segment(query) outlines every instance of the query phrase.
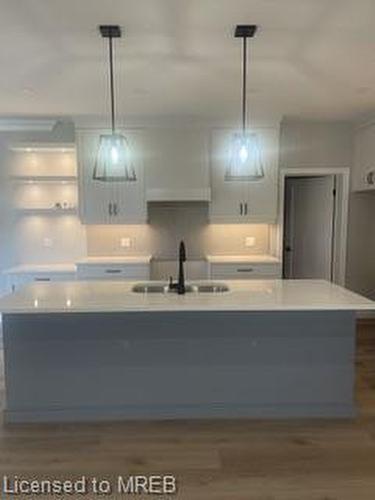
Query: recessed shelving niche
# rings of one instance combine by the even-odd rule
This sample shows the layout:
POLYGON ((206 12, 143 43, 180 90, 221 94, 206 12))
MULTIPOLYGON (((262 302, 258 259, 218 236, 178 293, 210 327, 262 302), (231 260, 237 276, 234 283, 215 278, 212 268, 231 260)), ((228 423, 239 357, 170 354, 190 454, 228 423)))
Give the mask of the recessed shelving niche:
POLYGON ((77 214, 77 210, 74 206, 74 208, 59 209, 51 208, 46 208, 42 207, 38 208, 30 208, 16 207, 17 212, 22 215, 56 215, 54 216, 77 214))
POLYGON ((76 215, 78 202, 77 173, 75 145, 71 143, 19 143, 10 145, 12 160, 12 168, 11 179, 13 187, 13 197, 14 207, 18 215, 41 215, 45 216, 76 215))

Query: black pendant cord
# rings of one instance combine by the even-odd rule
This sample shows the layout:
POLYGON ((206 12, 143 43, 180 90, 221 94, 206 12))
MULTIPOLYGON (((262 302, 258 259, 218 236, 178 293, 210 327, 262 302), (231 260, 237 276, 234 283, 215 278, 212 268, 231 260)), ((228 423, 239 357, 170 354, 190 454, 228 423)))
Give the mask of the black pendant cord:
POLYGON ((114 84, 114 80, 113 57, 113 39, 111 35, 109 38, 109 58, 110 80, 110 87, 111 109, 111 122, 112 134, 116 133, 115 132, 115 105, 114 84))
POLYGON ((247 62, 247 38, 253 38, 257 30, 257 25, 237 25, 234 34, 235 38, 242 38, 243 42, 243 63, 242 86, 242 131, 244 135, 246 133, 247 119, 247 62))
POLYGON ((242 95, 242 130, 244 135, 246 131, 246 125, 247 103, 247 91, 246 93, 247 87, 247 38, 245 35, 243 38, 243 68, 242 95))

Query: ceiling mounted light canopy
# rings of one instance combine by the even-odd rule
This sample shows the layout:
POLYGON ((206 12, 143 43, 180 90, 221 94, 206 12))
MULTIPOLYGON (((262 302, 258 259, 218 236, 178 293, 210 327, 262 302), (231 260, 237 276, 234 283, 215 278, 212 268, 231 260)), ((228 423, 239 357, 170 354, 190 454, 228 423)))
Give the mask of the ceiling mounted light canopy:
POLYGON ((99 144, 93 174, 93 179, 99 181, 112 182, 127 181, 135 181, 137 180, 134 168, 132 164, 131 153, 128 141, 124 135, 116 132, 115 113, 114 71, 113 54, 113 38, 121 38, 122 35, 120 26, 116 25, 100 25, 99 30, 102 37, 108 39, 109 47, 109 77, 110 89, 111 111, 111 133, 100 135, 99 144))
POLYGON ((230 181, 234 180, 253 181, 262 179, 264 176, 263 164, 261 150, 256 133, 249 133, 247 129, 247 38, 253 38, 257 30, 257 25, 237 25, 235 32, 235 38, 242 38, 243 42, 242 75, 242 128, 241 132, 234 134, 232 138, 231 146, 229 152, 229 160, 224 179, 230 181))

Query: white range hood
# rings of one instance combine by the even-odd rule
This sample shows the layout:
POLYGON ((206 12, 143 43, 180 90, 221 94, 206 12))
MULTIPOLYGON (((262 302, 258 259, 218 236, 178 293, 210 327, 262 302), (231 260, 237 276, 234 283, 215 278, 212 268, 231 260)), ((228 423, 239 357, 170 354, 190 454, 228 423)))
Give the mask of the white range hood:
POLYGON ((200 201, 210 202, 211 198, 209 167, 209 132, 198 129, 178 128, 180 129, 162 128, 147 130, 147 148, 145 161, 147 185, 146 192, 147 202, 200 201))
POLYGON ((211 199, 211 192, 210 188, 194 188, 188 189, 148 189, 146 194, 147 198, 147 202, 192 202, 196 201, 198 202, 205 201, 209 202, 211 199))

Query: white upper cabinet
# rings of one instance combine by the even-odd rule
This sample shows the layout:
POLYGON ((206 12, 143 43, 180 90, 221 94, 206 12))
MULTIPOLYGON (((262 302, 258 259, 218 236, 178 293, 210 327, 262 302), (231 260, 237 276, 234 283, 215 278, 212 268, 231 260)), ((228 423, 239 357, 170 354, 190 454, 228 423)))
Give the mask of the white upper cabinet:
POLYGON ((375 189, 375 123, 360 127, 355 133, 354 154, 354 163, 352 177, 352 189, 355 191, 366 191, 375 189))
POLYGON ((144 188, 143 151, 143 137, 140 131, 119 130, 127 139, 130 147, 131 157, 136 176, 136 181, 106 181, 94 180, 93 176, 100 135, 111 133, 107 130, 77 129, 78 174, 79 180, 79 212, 81 221, 85 224, 134 224, 147 222, 147 211, 144 188))
POLYGON ((277 220, 278 204, 278 165, 279 131, 278 127, 255 129, 251 131, 257 134, 264 172, 264 178, 255 181, 243 180, 225 180, 225 174, 229 160, 229 151, 234 131, 222 130, 214 131, 212 135, 211 154, 211 184, 212 188, 210 210, 210 222, 215 223, 273 223, 277 220))
POLYGON ((147 201, 210 201, 209 155, 209 134, 204 130, 185 128, 158 128, 147 130, 147 151, 145 161, 147 176, 147 201))

